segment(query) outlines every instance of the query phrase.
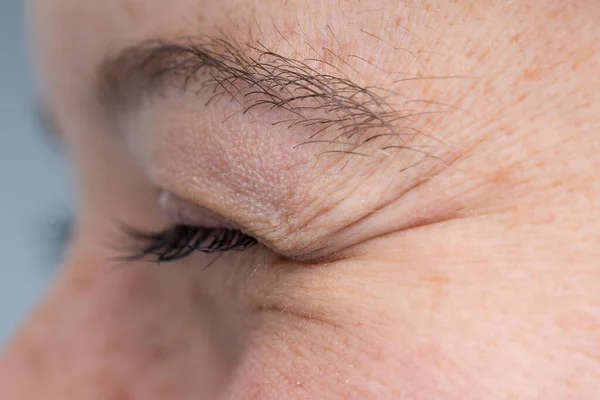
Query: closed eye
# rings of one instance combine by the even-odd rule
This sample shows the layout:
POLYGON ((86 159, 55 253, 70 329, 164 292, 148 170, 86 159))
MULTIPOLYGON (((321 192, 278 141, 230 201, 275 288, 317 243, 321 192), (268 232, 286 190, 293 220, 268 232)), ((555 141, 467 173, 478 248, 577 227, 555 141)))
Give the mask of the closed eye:
POLYGON ((244 234, 238 230, 219 228, 194 227, 182 225, 176 225, 164 231, 152 233, 145 232, 128 227, 123 228, 125 233, 135 244, 123 258, 130 261, 137 260, 146 260, 158 263, 169 262, 180 260, 196 252, 207 253, 223 253, 231 251, 244 251, 256 245, 257 241, 252 237, 244 234))

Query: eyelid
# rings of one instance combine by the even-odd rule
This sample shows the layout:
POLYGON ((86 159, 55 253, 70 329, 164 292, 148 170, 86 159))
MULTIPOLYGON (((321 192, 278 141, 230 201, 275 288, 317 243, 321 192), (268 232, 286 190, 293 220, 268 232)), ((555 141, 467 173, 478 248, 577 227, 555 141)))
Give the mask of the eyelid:
POLYGON ((162 190, 159 194, 157 200, 162 209, 173 222, 178 225, 192 226, 207 228, 221 228, 233 230, 239 230, 239 227, 207 208, 198 206, 168 191, 162 190))
POLYGON ((237 230, 214 228, 192 227, 180 225, 176 225, 163 231, 157 232, 144 232, 128 226, 123 226, 123 232, 134 244, 126 250, 126 254, 117 260, 124 261, 131 261, 144 260, 158 263, 178 261, 187 257, 196 252, 212 254, 217 253, 224 253, 232 251, 245 251, 256 245, 257 241, 252 237, 244 234, 237 230))

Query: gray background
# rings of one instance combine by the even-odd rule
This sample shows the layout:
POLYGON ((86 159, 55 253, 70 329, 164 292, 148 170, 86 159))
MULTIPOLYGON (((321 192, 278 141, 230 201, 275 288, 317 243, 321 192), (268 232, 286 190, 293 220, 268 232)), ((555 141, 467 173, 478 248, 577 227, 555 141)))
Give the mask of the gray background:
POLYGON ((25 23, 25 0, 0 0, 0 212, 0 346, 4 343, 42 294, 56 270, 57 252, 55 244, 59 232, 55 228, 63 216, 69 216, 71 192, 66 175, 67 167, 59 152, 43 134, 34 116, 38 97, 30 60, 25 23))

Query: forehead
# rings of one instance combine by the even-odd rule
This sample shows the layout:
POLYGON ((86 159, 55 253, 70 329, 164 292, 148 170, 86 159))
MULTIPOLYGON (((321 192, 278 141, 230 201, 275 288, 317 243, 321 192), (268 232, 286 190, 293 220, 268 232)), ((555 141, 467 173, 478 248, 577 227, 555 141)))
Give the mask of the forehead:
POLYGON ((105 55, 123 46, 149 38, 167 38, 183 34, 191 34, 195 26, 202 20, 200 2, 187 0, 174 0, 167 2, 159 0, 117 0, 95 1, 61 0, 39 0, 34 3, 31 23, 36 54, 49 102, 55 107, 60 107, 64 103, 78 102, 75 97, 80 97, 85 90, 98 64, 105 55))

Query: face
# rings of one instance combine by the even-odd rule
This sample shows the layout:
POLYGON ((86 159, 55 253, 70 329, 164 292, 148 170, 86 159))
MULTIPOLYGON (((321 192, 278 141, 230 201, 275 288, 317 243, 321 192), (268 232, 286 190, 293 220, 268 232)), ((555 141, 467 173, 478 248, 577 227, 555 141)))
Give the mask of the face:
POLYGON ((593 399, 600 384, 600 247, 599 122, 599 32, 596 28, 597 2, 583 0, 566 5, 558 1, 511 2, 379 1, 111 0, 100 1, 46 0, 31 3, 31 25, 45 100, 78 174, 79 200, 77 224, 60 277, 0 359, 0 397, 7 399, 541 399, 593 399))

